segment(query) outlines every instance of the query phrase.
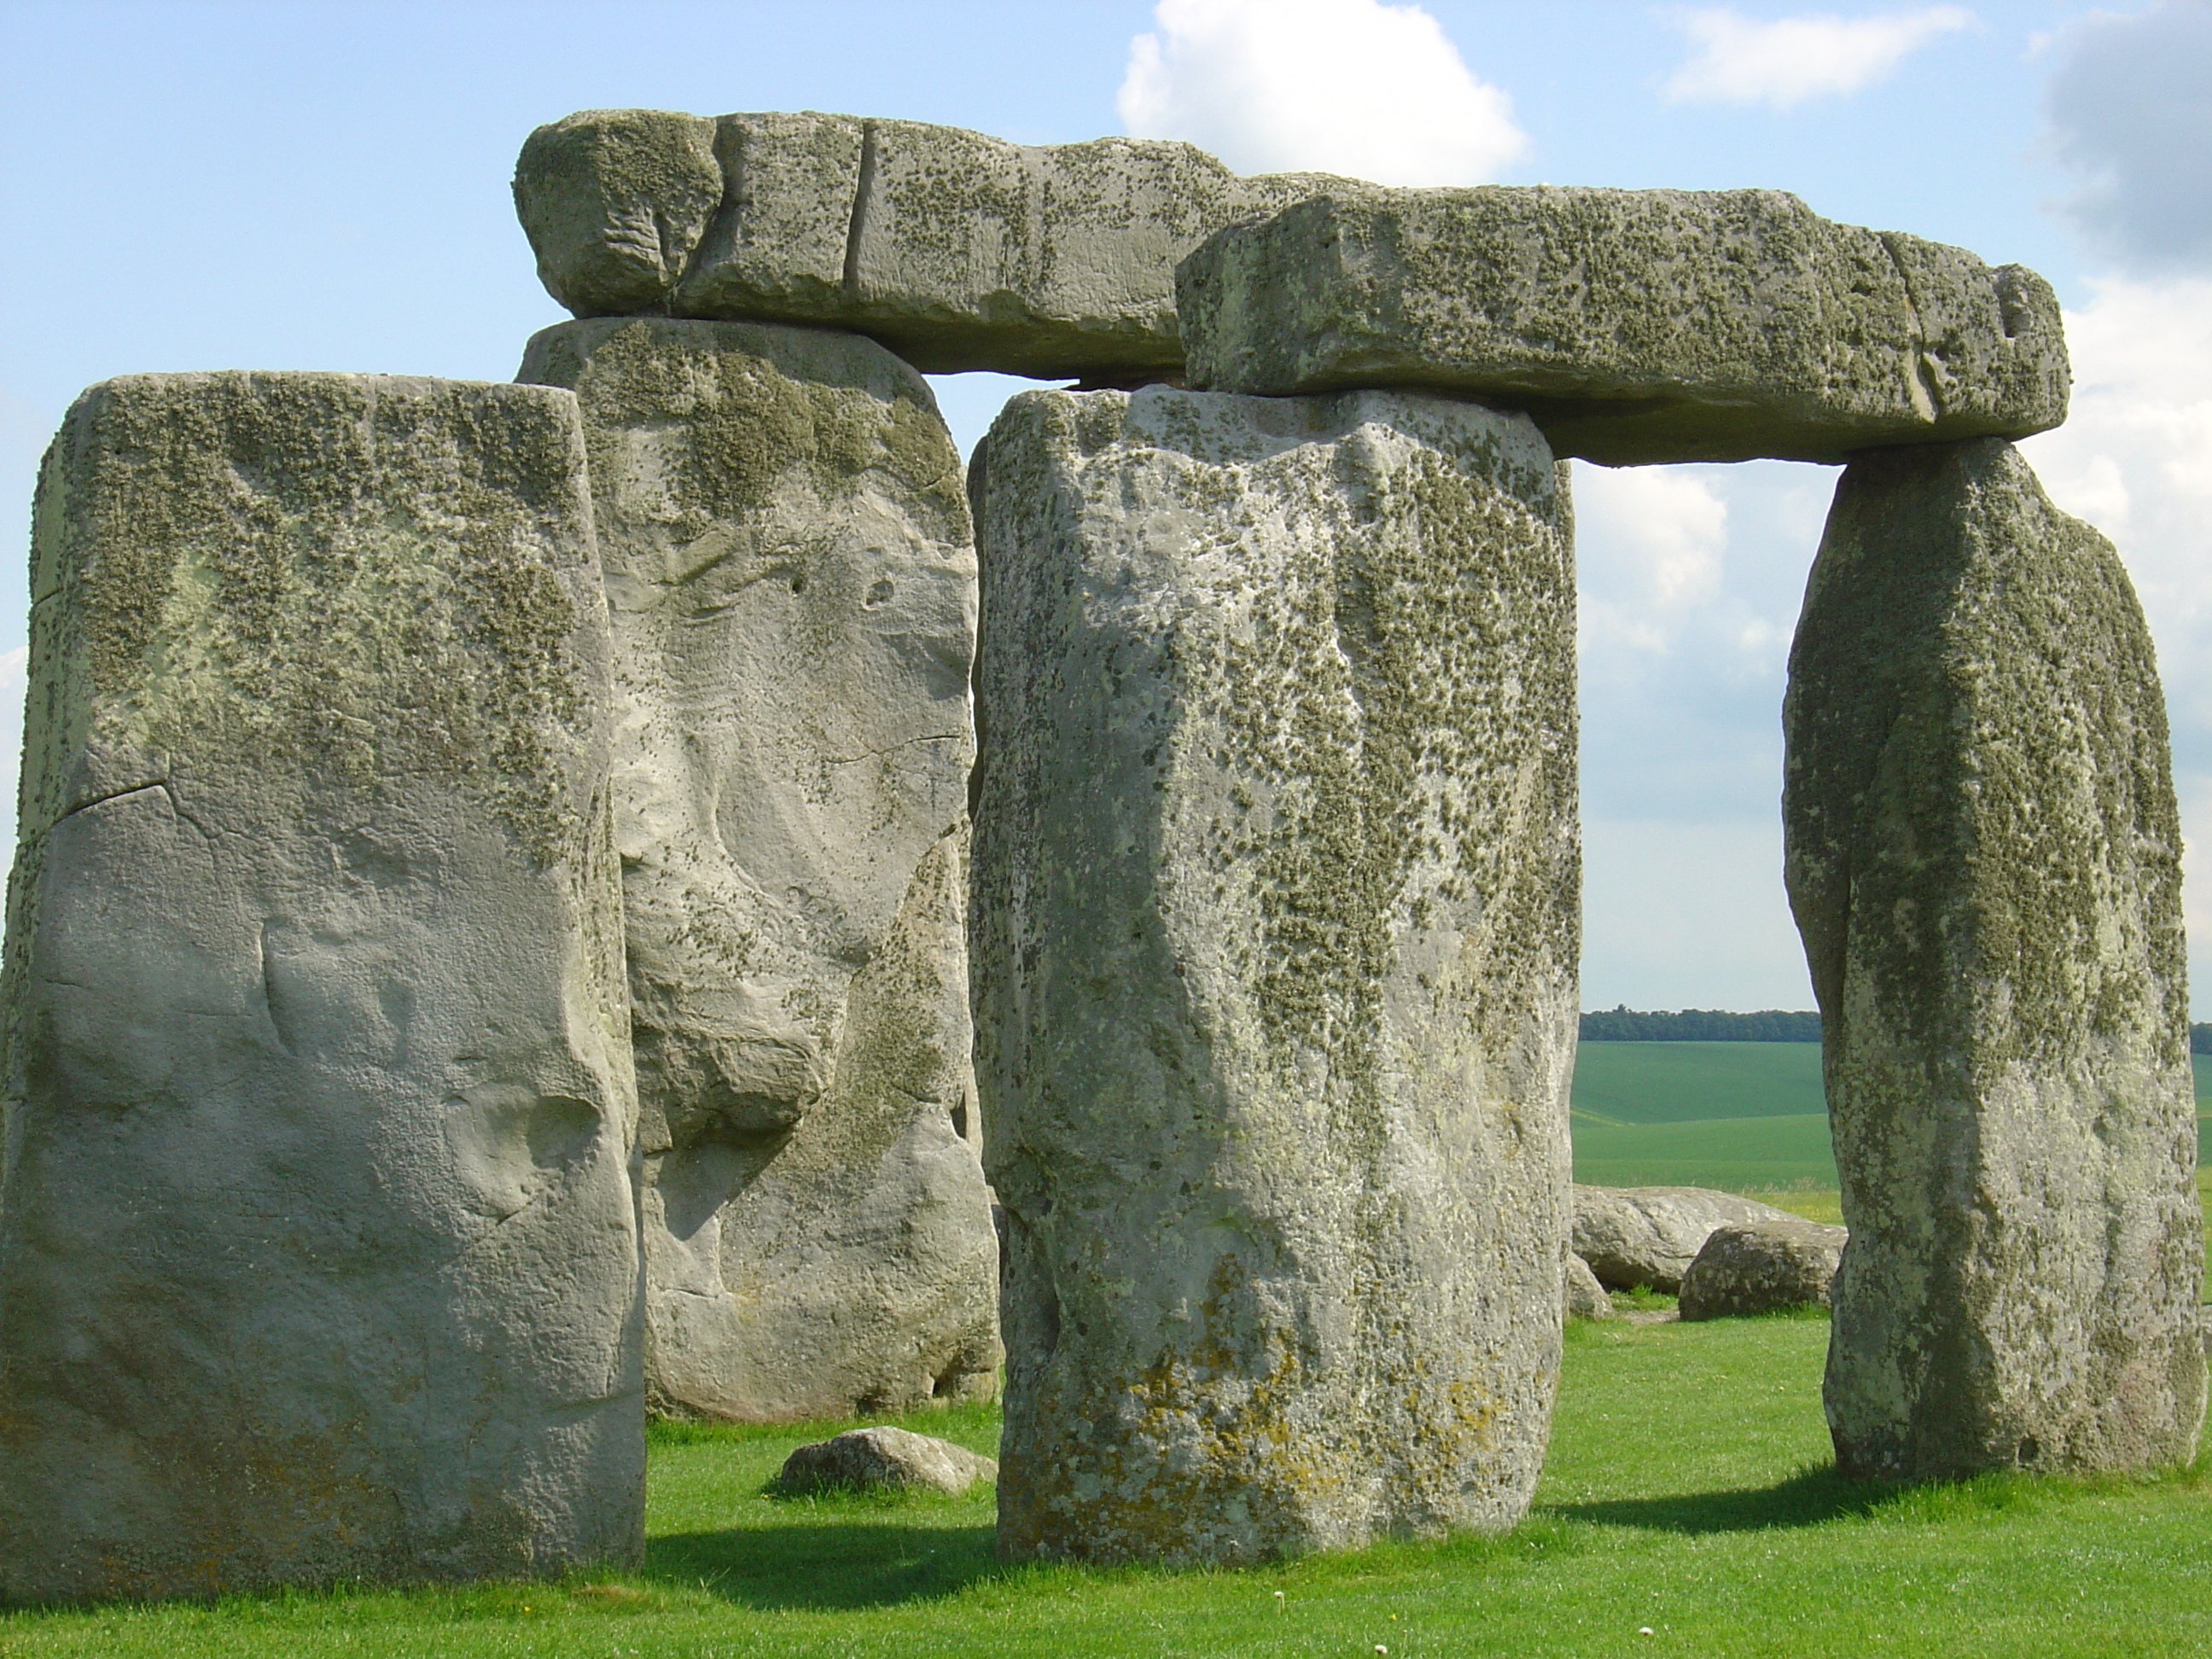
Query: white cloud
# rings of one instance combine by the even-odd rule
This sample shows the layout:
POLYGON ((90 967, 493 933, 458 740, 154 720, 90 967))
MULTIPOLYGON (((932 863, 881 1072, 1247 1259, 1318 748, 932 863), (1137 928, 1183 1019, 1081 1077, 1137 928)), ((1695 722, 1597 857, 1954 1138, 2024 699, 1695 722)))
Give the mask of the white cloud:
POLYGON ((1437 21, 1418 5, 1390 5, 1376 0, 1158 0, 1152 32, 1134 36, 1116 106, 1129 135, 1192 141, 1243 173, 1320 169, 1401 186, 1485 183, 1528 148, 1505 94, 1473 76, 1437 21))
POLYGON ((2195 985, 2212 988, 2212 875, 2202 862, 2202 849, 2212 846, 2212 279, 2144 281, 2114 278, 2092 283, 2093 301, 2064 318, 2075 379, 2068 423, 2021 444, 2055 502, 2111 535, 2130 571, 2156 641, 2173 738, 2176 781, 2191 856, 2185 889, 2195 985))
POLYGON ((1910 53, 1940 35, 1966 27, 1973 21, 1971 13, 1958 5, 1940 6, 1852 19, 1824 13, 1766 20, 1752 18, 1723 7, 1683 10, 1675 20, 1693 45, 1693 53, 1667 82, 1664 94, 1672 102, 1763 104, 1780 112, 1814 97, 1856 92, 1885 76, 1910 53))
POLYGON ((1579 537, 1584 547, 1598 551, 1595 563, 1586 554, 1582 568, 1584 580, 1596 580, 1614 605, 1625 605, 1655 621, 1683 605, 1711 598, 1719 580, 1728 533, 1726 503, 1707 479, 1696 473, 1663 468, 1610 470, 1587 467, 1577 474, 1576 501, 1579 537))
POLYGON ((2212 172, 2204 163, 2212 149, 2212 7, 2201 0, 2168 0, 2142 13, 2119 16, 2095 14, 2064 36, 2066 51, 2045 91, 2051 149, 2059 160, 2084 174, 2087 181, 2063 209, 2101 250, 2137 271, 2203 270, 2212 263, 2212 172))

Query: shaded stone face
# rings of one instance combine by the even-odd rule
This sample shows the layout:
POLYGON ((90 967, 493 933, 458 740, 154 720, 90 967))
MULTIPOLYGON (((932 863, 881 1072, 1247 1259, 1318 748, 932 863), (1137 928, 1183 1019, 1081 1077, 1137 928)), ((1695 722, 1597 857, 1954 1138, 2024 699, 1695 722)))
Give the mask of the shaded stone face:
POLYGON ((1556 453, 1611 465, 1776 458, 1834 462, 1869 446, 2037 432, 2063 421, 2070 378, 2057 305, 2047 283, 2021 266, 1988 267, 1963 250, 1827 222, 1787 193, 1497 187, 1457 190, 1332 190, 1222 229, 1180 266, 1177 296, 1190 385, 1223 391, 1281 395, 1390 385, 1510 404, 1533 415, 1556 453))
POLYGON ((2123 567, 2101 535, 2055 510, 2012 446, 1987 440, 1881 453, 1856 460, 1844 475, 1811 578, 1790 664, 1784 804, 1788 884, 1823 1018, 1825 1078, 1850 1238, 1837 1282, 1825 1397, 1840 1467, 1849 1474, 1920 1480, 2013 1467, 2124 1470, 2185 1462, 2194 1453, 2207 1386, 2197 1316, 2203 1261, 2186 1008, 2178 823, 2153 645, 2123 567))
POLYGON ((954 127, 816 113, 739 113, 711 120, 656 111, 586 112, 538 130, 525 144, 515 179, 516 201, 549 292, 580 317, 659 311, 685 318, 765 319, 860 331, 929 373, 984 369, 1040 377, 1136 382, 1178 373, 1183 357, 1176 325, 1175 262, 1222 224, 1341 181, 1309 173, 1243 179, 1188 143, 1112 137, 1077 144, 1029 148, 954 127))
POLYGON ((1005 1210, 1007 1376, 999 1542, 1007 1554, 1234 1560, 1515 1520, 1536 1480, 1556 1382, 1567 1212, 1566 1087, 1573 1048, 1578 924, 1571 526, 1561 472, 1526 419, 1460 404, 1379 393, 1299 401, 1154 390, 1022 394, 1000 416, 971 471, 984 575, 971 951, 988 1165, 1005 1210))
POLYGON ((12 1598, 202 1595, 275 1583, 531 1574, 635 1556, 641 1543, 643 1451, 632 1095, 623 986, 619 884, 607 823, 607 641, 574 398, 553 390, 370 376, 229 374, 128 377, 81 397, 46 459, 38 496, 21 837, 11 884, 5 987, 7 1168, 0 1198, 0 1593, 12 1598))
POLYGON ((986 1393, 995 1384, 995 1243, 975 1139, 963 927, 975 558, 958 459, 921 377, 877 344, 853 335, 769 325, 640 319, 565 324, 532 339, 521 378, 574 387, 582 410, 614 636, 617 709, 614 788, 647 1170, 648 1384, 665 1410, 769 1419, 905 1409, 936 1395, 986 1393))

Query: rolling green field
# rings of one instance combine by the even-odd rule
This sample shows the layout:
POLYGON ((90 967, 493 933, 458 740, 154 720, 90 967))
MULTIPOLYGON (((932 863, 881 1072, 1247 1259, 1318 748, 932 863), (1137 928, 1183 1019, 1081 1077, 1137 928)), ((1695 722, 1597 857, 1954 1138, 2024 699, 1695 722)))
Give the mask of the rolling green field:
MULTIPOLYGON (((1819 1044, 1711 1042, 1589 1042, 1579 1048, 1571 1102, 1576 1179, 1592 1185, 1705 1185, 1730 1190, 1832 1189, 1838 1184, 1820 1087, 1819 1044)), ((2212 1104, 2212 1056, 2195 1056, 2201 1149, 2212 1104)))

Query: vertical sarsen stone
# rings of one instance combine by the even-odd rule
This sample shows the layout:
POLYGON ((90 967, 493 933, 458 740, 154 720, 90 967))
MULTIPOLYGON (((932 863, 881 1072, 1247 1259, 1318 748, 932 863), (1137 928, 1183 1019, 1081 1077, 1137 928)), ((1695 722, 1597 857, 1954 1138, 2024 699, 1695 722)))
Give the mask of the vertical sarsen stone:
POLYGON ((999 1539, 1006 1553, 1230 1560, 1515 1520, 1536 1480, 1557 1377, 1578 929, 1571 523, 1563 477, 1527 418, 1435 398, 1376 392, 1274 400, 1155 389, 1022 394, 998 420, 971 472, 984 579, 970 940, 987 1164, 1006 1215, 1002 1311, 1009 1354, 999 1539))
POLYGON ((629 317, 560 325, 532 338, 520 378, 574 387, 584 421, 616 660, 615 817, 621 855, 645 1160, 648 1388, 661 1409, 727 1418, 777 1419, 901 1409, 996 1387, 995 1246, 972 1108, 963 915, 975 562, 958 456, 922 377, 878 344, 848 332, 773 325, 629 317))
POLYGON ((131 376, 88 391, 47 453, 36 509, 26 761, 4 981, 6 1161, 0 1183, 0 1595, 25 1599, 203 1595, 273 1583, 525 1575, 635 1555, 641 1544, 643 1445, 632 1091, 607 780, 607 639, 574 398, 548 389, 341 374, 131 376))
POLYGON ((1825 1396, 1840 1467, 1847 1474, 1923 1480, 2011 1467, 2131 1470, 2188 1461, 2196 1446, 2207 1385, 2197 1314, 2203 1261, 2180 896, 2180 838, 2153 644, 2123 566, 2095 530, 2055 510, 2011 444, 1988 439, 1869 453, 1844 473, 1809 584, 1790 663, 1784 805, 1789 889, 1823 1017, 1825 1077, 1850 1239, 1838 1279, 1825 1396))

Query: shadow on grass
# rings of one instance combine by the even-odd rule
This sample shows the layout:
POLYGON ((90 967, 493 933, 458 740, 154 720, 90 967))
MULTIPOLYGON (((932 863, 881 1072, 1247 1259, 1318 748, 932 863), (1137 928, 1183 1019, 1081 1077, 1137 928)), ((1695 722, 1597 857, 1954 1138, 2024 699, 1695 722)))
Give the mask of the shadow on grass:
POLYGON ((1004 1570, 994 1553, 994 1530, 988 1524, 876 1524, 846 1521, 827 1524, 806 1522, 662 1535, 648 1541, 642 1577, 671 1585, 695 1589, 755 1609, 857 1609, 945 1596, 1004 1570))
POLYGON ((1896 1503, 1900 1489, 1883 1482, 1846 1480, 1829 1464, 1806 1469, 1773 1486, 1722 1492, 1674 1494, 1644 1498, 1606 1500, 1546 1506, 1549 1514, 1594 1523, 1685 1534, 1703 1534, 1807 1526, 1844 1516, 1869 1515, 1896 1503))

